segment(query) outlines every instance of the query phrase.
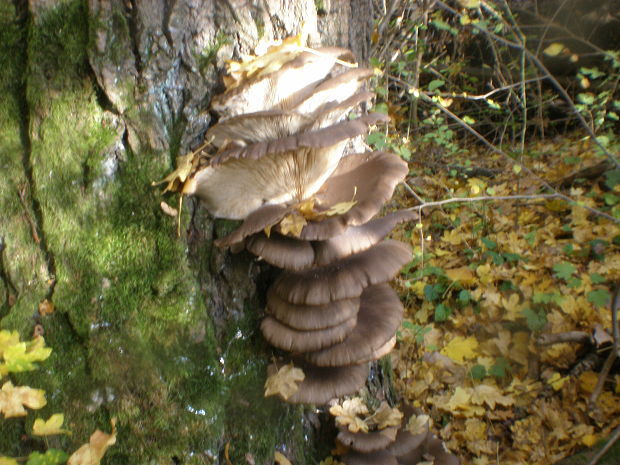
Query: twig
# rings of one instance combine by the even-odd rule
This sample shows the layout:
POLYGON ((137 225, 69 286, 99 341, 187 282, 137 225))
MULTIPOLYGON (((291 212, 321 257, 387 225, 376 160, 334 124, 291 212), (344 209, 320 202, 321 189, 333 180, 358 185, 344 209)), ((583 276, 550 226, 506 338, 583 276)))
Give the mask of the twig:
POLYGON ((550 345, 558 343, 567 343, 571 342, 576 343, 593 343, 592 338, 590 334, 586 332, 580 331, 570 331, 566 332, 551 334, 544 334, 539 337, 536 342, 537 345, 550 345))
POLYGON ((416 200, 422 204, 426 203, 425 202, 412 188, 405 180, 402 184, 406 187, 405 188, 416 200))
POLYGON ((604 383, 618 355, 618 352, 620 348, 620 330, 618 326, 618 308, 620 305, 620 283, 616 285, 611 304, 612 320, 613 342, 611 351, 605 361, 599 376, 597 384, 589 399, 590 405, 594 405, 603 389, 604 383))
POLYGON ((532 195, 523 195, 501 196, 493 196, 467 197, 461 197, 446 199, 441 201, 425 202, 420 205, 404 209, 408 211, 416 210, 420 211, 425 208, 440 206, 452 203, 463 202, 492 201, 505 200, 528 199, 533 200, 542 199, 559 198, 563 196, 560 194, 536 194, 532 195))
MULTIPOLYGON (((585 130, 590 136, 596 144, 607 157, 616 167, 620 167, 620 163, 615 156, 610 153, 594 133, 592 129, 588 124, 585 119, 577 109, 571 98, 565 89, 549 71, 543 63, 530 51, 521 44, 506 39, 488 30, 476 23, 471 23, 472 26, 481 32, 488 35, 497 41, 509 47, 521 50, 534 65, 545 74, 546 78, 551 82, 554 87, 571 108, 574 114, 585 130)), ((439 0, 436 3, 439 7, 456 16, 461 16, 458 12, 443 2, 439 0)))
POLYGON ((589 465, 596 465, 599 461, 607 452, 614 444, 614 443, 620 439, 620 427, 617 427, 614 431, 610 438, 603 448, 598 452, 588 464, 589 465))

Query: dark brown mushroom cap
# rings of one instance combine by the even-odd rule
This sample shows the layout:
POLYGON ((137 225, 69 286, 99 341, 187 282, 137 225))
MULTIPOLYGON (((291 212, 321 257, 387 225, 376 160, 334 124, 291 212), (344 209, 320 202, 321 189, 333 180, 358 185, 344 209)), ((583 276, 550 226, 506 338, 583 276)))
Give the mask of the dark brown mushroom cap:
POLYGON ((306 354, 307 361, 318 366, 344 366, 366 362, 377 359, 389 352, 393 346, 393 339, 396 331, 402 320, 403 307, 397 294, 388 284, 382 283, 366 288, 360 298, 360 308, 357 318, 357 325, 342 342, 318 351, 306 354))
POLYGON ((347 299, 360 296, 365 288, 371 285, 388 281, 399 271, 401 267, 411 260, 411 254, 409 246, 397 241, 389 240, 380 243, 366 250, 325 266, 312 268, 298 272, 283 272, 273 284, 274 292, 284 300, 294 304, 317 305, 323 305, 336 300, 347 299))
POLYGON ((260 111, 273 108, 290 109, 308 97, 315 88, 319 84, 328 76, 336 63, 336 59, 353 59, 351 52, 345 49, 332 47, 316 49, 317 53, 303 52, 293 59, 284 64, 280 69, 268 74, 249 78, 238 86, 214 97, 211 103, 211 108, 225 118, 249 112, 260 111))
POLYGON ((405 221, 410 221, 418 218, 418 213, 411 211, 398 211, 379 218, 373 219, 362 225, 350 227, 342 234, 333 237, 327 240, 313 242, 314 254, 315 256, 314 261, 315 265, 325 265, 352 254, 360 252, 369 248, 382 240, 398 224, 405 221))
POLYGON ((300 270, 311 266, 314 260, 314 251, 310 242, 303 241, 273 233, 268 237, 263 233, 251 235, 246 242, 246 248, 255 255, 262 258, 268 263, 283 269, 292 270, 300 270))
POLYGON ((395 456, 384 450, 367 453, 364 453, 353 450, 349 450, 342 458, 342 462, 348 465, 399 465, 395 457, 395 456))
POLYGON ((415 450, 420 450, 420 457, 422 454, 423 449, 422 445, 430 436, 430 432, 428 432, 417 434, 412 434, 406 430, 402 429, 397 432, 395 441, 387 447, 388 451, 398 457, 410 455, 415 450))
POLYGON ((356 316, 358 312, 360 303, 359 297, 347 299, 332 301, 324 305, 312 306, 314 305, 295 305, 282 300, 273 290, 272 286, 267 293, 267 301, 266 312, 272 315, 281 322, 286 325, 293 328, 304 331, 322 329, 337 325, 356 316))
POLYGON ((390 199, 396 185, 403 180, 408 172, 407 163, 395 155, 383 152, 374 152, 347 156, 341 159, 337 168, 327 180, 316 195, 318 205, 326 209, 336 204, 353 200, 357 202, 350 210, 343 214, 330 217, 320 221, 311 221, 302 230, 300 238, 306 240, 323 240, 344 233, 347 227, 360 225, 365 223, 377 214, 385 202, 390 199))
POLYGON ((225 237, 217 239, 214 243, 219 247, 229 247, 235 244, 241 243, 246 237, 264 230, 280 221, 284 216, 290 212, 291 208, 283 204, 275 204, 273 205, 265 205, 251 213, 246 217, 241 226, 225 237))
POLYGON ((261 323, 261 331, 266 340, 272 345, 282 350, 294 352, 303 352, 316 350, 336 344, 343 340, 352 331, 356 324, 357 315, 337 325, 318 330, 306 331, 299 331, 284 325, 274 318, 270 316, 266 316, 261 323))
POLYGON ((352 394, 359 390, 365 383, 369 373, 369 365, 365 364, 345 367, 316 367, 309 364, 302 363, 300 364, 296 363, 303 371, 305 375, 304 380, 300 383, 298 391, 286 400, 293 403, 304 403, 320 405, 326 404, 332 399, 347 395, 352 394))
POLYGON ((362 432, 354 433, 350 432, 347 427, 339 427, 339 432, 336 439, 342 444, 349 447, 354 450, 366 453, 375 451, 385 449, 392 443, 395 441, 398 429, 397 427, 388 427, 381 430, 367 433, 362 432))
POLYGON ((232 148, 218 153, 211 161, 212 166, 218 165, 233 159, 259 160, 269 154, 279 154, 297 150, 301 148, 323 148, 332 146, 342 141, 364 134, 368 131, 368 127, 377 123, 390 121, 386 115, 379 113, 372 113, 353 120, 340 122, 333 125, 312 131, 294 134, 274 140, 267 140, 244 146, 232 148))

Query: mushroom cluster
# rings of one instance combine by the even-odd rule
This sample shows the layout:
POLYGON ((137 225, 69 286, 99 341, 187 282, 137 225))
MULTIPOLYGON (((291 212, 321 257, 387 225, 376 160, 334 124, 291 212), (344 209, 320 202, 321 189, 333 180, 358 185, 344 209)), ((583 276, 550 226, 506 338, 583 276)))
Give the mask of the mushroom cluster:
POLYGON ((244 220, 239 229, 217 241, 218 246, 244 248, 267 262, 283 270, 269 289, 266 298, 266 315, 261 325, 262 334, 273 346, 287 352, 305 375, 296 392, 285 399, 289 402, 323 404, 336 397, 355 392, 364 385, 371 362, 391 352, 403 311, 398 295, 387 284, 411 258, 409 245, 393 240, 383 240, 396 224, 413 219, 412 212, 396 212, 377 218, 378 213, 408 172, 407 164, 397 156, 386 152, 347 153, 352 139, 367 133, 370 126, 388 119, 378 112, 356 117, 350 113, 375 96, 362 88, 374 71, 355 67, 350 51, 339 48, 308 49, 290 39, 247 63, 237 64, 232 83, 225 92, 213 98, 212 109, 219 114, 219 122, 207 131, 207 140, 218 149, 207 165, 196 171, 185 191, 197 195, 214 216, 244 220))

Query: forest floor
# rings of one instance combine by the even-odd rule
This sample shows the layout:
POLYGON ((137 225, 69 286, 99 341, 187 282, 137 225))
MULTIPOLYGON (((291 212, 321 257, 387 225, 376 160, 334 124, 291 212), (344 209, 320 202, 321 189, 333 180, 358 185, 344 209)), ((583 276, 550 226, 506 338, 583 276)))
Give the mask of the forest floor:
POLYGON ((527 199, 456 202, 425 209, 420 223, 403 225, 394 235, 411 243, 415 258, 409 270, 405 270, 396 284, 407 308, 393 359, 397 387, 404 400, 431 417, 432 426, 464 464, 550 464, 602 441, 620 424, 620 373, 612 371, 591 403, 601 368, 612 345, 611 304, 614 284, 620 277, 620 229, 615 221, 592 212, 588 207, 617 215, 620 187, 613 179, 587 169, 604 161, 589 138, 575 134, 549 141, 532 143, 517 161, 475 147, 452 156, 449 164, 412 156, 409 189, 400 189, 394 200, 398 209, 458 197, 532 195, 527 199), (565 192, 574 202, 537 196, 545 182, 565 192))

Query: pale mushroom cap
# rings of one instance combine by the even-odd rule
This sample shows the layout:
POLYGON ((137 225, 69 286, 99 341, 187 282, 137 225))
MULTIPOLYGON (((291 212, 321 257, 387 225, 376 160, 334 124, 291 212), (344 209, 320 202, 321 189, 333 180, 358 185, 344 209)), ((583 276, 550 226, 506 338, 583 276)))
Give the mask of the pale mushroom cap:
POLYGON ((397 294, 385 282, 366 288, 360 298, 360 308, 357 319, 357 325, 342 342, 318 351, 306 354, 307 361, 318 366, 343 366, 376 360, 390 351, 393 347, 395 341, 394 336, 402 320, 403 307, 397 294))
POLYGON ((300 383, 298 391, 286 400, 293 403, 304 403, 320 405, 325 404, 332 399, 347 395, 352 394, 359 390, 365 383, 369 373, 369 365, 365 364, 346 367, 329 367, 325 368, 317 367, 307 364, 299 364, 305 375, 304 380, 300 383))
POLYGON ((365 288, 371 285, 388 281, 399 271, 401 267, 411 260, 411 254, 409 246, 397 241, 389 240, 380 243, 366 250, 325 266, 312 268, 298 272, 285 272, 281 274, 273 285, 275 293, 284 300, 294 304, 323 305, 331 301, 351 298, 359 296, 365 288))
POLYGON ((322 329, 337 325, 356 316, 358 312, 360 303, 359 297, 333 301, 323 305, 295 305, 282 300, 273 290, 273 286, 268 290, 266 311, 287 326, 300 330, 313 330, 322 329))
POLYGON ((303 52, 285 64, 275 72, 249 79, 240 85, 228 91, 213 98, 211 108, 225 118, 236 116, 240 114, 274 108, 289 109, 306 99, 316 87, 332 70, 338 58, 348 57, 352 58, 351 52, 345 49, 332 47, 318 49, 316 53, 303 52))

